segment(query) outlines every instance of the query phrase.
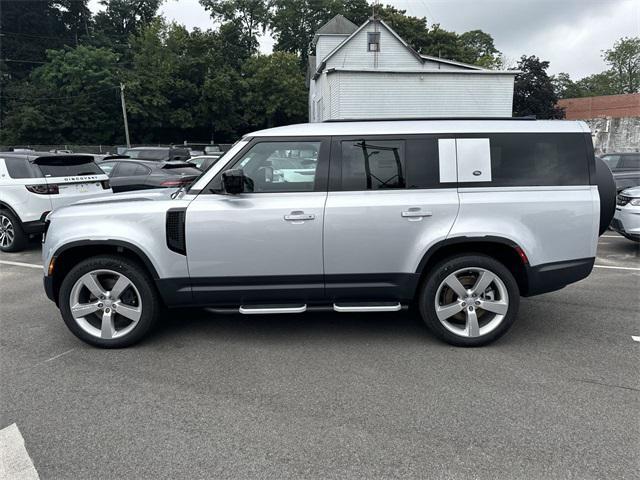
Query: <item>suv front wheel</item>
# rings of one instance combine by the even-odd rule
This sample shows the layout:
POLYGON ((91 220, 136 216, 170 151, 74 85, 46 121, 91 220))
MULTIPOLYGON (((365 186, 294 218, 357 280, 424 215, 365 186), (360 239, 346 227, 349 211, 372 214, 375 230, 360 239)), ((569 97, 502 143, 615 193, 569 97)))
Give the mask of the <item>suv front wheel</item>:
POLYGON ((491 257, 479 254, 450 257, 438 264, 431 272, 421 288, 419 302, 421 315, 426 324, 439 338, 452 345, 470 347, 481 346, 491 342, 504 335, 516 319, 519 303, 519 291, 518 286, 512 274, 503 264, 491 257))
POLYGON ((102 348, 117 348, 129 346, 137 342, 148 332, 155 322, 158 315, 160 306, 157 293, 152 280, 143 268, 136 263, 124 257, 106 255, 89 258, 77 264, 64 279, 60 288, 59 305, 64 320, 69 329, 79 338, 88 343, 102 348))

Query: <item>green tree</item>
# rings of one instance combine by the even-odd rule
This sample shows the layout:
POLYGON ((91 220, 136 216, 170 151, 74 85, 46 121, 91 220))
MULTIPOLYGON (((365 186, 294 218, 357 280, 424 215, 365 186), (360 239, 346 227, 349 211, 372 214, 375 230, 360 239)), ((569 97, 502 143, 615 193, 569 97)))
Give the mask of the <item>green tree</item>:
POLYGON ((317 30, 339 13, 358 25, 365 22, 372 11, 366 0, 349 0, 345 1, 331 0, 273 0, 272 5, 273 9, 269 22, 269 26, 276 40, 274 51, 283 51, 298 54, 301 58, 301 63, 304 65, 309 54, 310 45, 314 35, 317 30))
POLYGON ((513 112, 514 116, 525 116, 534 115, 539 118, 548 119, 564 118, 564 111, 556 106, 558 98, 554 89, 554 85, 551 79, 546 72, 549 66, 549 61, 541 61, 537 56, 522 56, 518 64, 517 69, 521 72, 515 77, 514 96, 514 103, 513 112))
POLYGON ((257 55, 250 58, 246 61, 242 71, 244 80, 243 104, 246 124, 254 128, 266 128, 286 124, 307 121, 307 92, 304 76, 300 71, 298 57, 294 54, 283 52, 276 52, 271 55, 257 55))
POLYGON ((612 48, 603 52, 603 56, 606 63, 610 66, 617 92, 618 93, 637 93, 640 89, 640 37, 625 37, 618 40, 612 48))
POLYGON ((215 21, 222 22, 230 22, 234 23, 241 28, 244 37, 243 42, 251 45, 251 50, 256 51, 258 46, 257 35, 265 31, 269 22, 269 10, 268 3, 263 0, 200 0, 200 2, 206 10, 210 12, 211 16, 215 21))
POLYGON ((394 7, 389 5, 375 9, 377 16, 386 23, 405 41, 417 52, 426 54, 431 41, 427 24, 427 17, 420 18, 406 15, 406 11, 394 7))
POLYGON ((129 35, 134 35, 151 22, 156 16, 159 7, 165 0, 100 0, 99 3, 106 8, 97 13, 94 18, 97 30, 102 33, 115 40, 126 40, 129 35))
POLYGON ((108 50, 81 45, 73 49, 51 50, 47 52, 48 62, 34 70, 28 80, 11 90, 12 96, 8 102, 10 112, 4 119, 1 135, 3 143, 107 143, 123 140, 119 99, 117 88, 120 76, 116 55, 108 50))
POLYGON ((501 60, 501 55, 495 46, 493 38, 491 35, 481 30, 474 30, 463 33, 459 37, 459 41, 461 48, 461 61, 468 63, 477 65, 486 68, 496 68, 500 66, 501 60))

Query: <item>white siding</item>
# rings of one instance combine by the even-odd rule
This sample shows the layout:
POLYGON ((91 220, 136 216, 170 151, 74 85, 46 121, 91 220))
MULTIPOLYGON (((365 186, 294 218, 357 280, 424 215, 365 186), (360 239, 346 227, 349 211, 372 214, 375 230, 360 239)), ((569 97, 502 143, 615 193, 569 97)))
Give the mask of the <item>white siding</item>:
MULTIPOLYGON (((367 32, 374 32, 374 25, 370 23, 352 38, 330 58, 327 61, 326 68, 366 68, 393 69, 423 69, 423 64, 422 60, 413 55, 399 40, 382 25, 377 26, 380 33, 380 51, 376 53, 367 51, 367 32), (377 55, 377 67, 374 63, 377 55)), ((318 59, 320 56, 317 51, 318 59)))
POLYGON ((333 34, 331 35, 319 35, 316 44, 316 68, 320 65, 326 56, 332 51, 341 43, 349 37, 349 35, 343 35, 333 34))
POLYGON ((439 73, 425 73, 337 72, 329 75, 338 77, 339 91, 338 112, 331 118, 383 118, 444 116, 507 117, 512 116, 513 87, 513 76, 507 75, 439 73))

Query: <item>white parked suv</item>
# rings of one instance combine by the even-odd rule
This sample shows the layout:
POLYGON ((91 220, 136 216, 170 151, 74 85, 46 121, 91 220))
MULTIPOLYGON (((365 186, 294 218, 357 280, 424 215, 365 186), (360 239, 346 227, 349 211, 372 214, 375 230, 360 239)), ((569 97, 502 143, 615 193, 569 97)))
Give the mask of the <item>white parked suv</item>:
POLYGON ((315 310, 342 312, 393 312, 415 305, 434 334, 453 345, 480 346, 501 337, 516 319, 520 297, 552 291, 587 277, 593 268, 598 238, 612 220, 616 190, 608 167, 594 158, 589 128, 582 122, 519 120, 431 120, 343 122, 294 125, 249 133, 186 190, 119 195, 117 199, 98 199, 55 210, 47 219, 49 225, 43 249, 45 291, 56 302, 69 329, 82 340, 101 347, 123 347, 140 339, 154 323, 161 307, 198 306, 249 314, 298 313, 315 310))
POLYGON ((630 188, 623 191, 617 196, 615 213, 611 225, 613 229, 630 240, 640 242, 640 186, 636 187, 630 188))
POLYGON ((0 250, 7 252, 15 252, 23 249, 30 235, 40 234, 44 231, 46 215, 56 208, 67 205, 76 201, 112 193, 107 176, 94 162, 93 156, 87 155, 78 155, 43 153, 31 151, 22 152, 0 152, 0 250))

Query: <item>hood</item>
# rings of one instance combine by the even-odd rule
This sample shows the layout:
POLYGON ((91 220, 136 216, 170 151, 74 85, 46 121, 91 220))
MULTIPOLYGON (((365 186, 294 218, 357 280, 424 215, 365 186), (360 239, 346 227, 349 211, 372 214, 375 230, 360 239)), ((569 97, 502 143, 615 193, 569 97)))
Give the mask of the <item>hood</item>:
POLYGON ((640 197, 640 186, 636 186, 638 187, 634 187, 628 188, 622 191, 621 194, 627 196, 637 198, 635 197, 640 197))
POLYGON ((116 203, 136 201, 149 201, 166 200, 171 199, 172 194, 178 190, 177 188, 158 188, 141 191, 126 192, 111 194, 107 194, 103 196, 96 197, 78 201, 74 203, 74 205, 87 204, 95 204, 116 203))

